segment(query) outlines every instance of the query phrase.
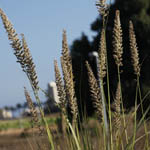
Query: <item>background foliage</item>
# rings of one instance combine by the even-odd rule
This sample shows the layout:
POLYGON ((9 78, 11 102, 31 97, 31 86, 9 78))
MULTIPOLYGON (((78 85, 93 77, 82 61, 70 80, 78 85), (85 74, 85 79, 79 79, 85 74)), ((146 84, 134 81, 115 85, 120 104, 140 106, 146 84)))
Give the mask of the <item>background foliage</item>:
MULTIPOLYGON (((123 65, 122 69, 121 78, 123 93, 123 97, 124 103, 126 108, 131 108, 134 104, 134 96, 136 84, 136 79, 134 74, 130 56, 129 43, 129 31, 128 33, 129 25, 129 20, 132 20, 134 24, 137 41, 139 49, 140 60, 141 68, 141 80, 142 92, 144 96, 150 89, 150 66, 149 68, 150 60, 150 4, 150 0, 128 0, 124 1, 120 0, 115 0, 110 9, 109 17, 106 30, 107 34, 107 49, 108 55, 109 71, 110 79, 111 95, 113 99, 113 97, 117 82, 117 73, 116 68, 113 57, 112 38, 113 21, 115 16, 115 10, 119 9, 121 11, 120 18, 121 16, 121 21, 123 32, 123 51, 124 49, 123 58, 123 65)), ((91 30, 97 34, 93 38, 90 42, 84 32, 80 38, 75 40, 71 46, 71 52, 73 59, 73 68, 75 77, 76 89, 76 93, 80 103, 86 103, 88 115, 90 115, 94 112, 91 104, 91 101, 88 89, 88 82, 85 64, 85 60, 87 60, 91 63, 93 70, 96 76, 96 70, 94 62, 95 62, 93 58, 89 58, 89 53, 93 51, 98 51, 98 48, 100 39, 100 35, 102 24, 102 20, 99 15, 96 20, 91 24, 91 30)), ((149 104, 148 101, 149 97, 148 96, 144 103, 145 107, 149 104)), ((83 106, 82 109, 86 109, 83 106)))

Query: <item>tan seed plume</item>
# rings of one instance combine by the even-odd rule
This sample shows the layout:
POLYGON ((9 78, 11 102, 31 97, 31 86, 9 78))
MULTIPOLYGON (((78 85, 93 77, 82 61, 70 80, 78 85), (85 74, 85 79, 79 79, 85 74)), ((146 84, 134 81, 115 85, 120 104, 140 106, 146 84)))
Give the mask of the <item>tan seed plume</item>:
POLYGON ((121 113, 120 109, 121 97, 121 88, 119 83, 118 83, 115 97, 114 104, 115 111, 114 114, 114 118, 115 128, 118 129, 120 128, 121 122, 121 113))
MULTIPOLYGON (((11 23, 8 19, 6 15, 5 14, 1 8, 0 11, 0 16, 1 16, 4 27, 5 28, 8 35, 8 39, 11 41, 11 45, 14 50, 14 54, 16 55, 17 59, 20 63, 23 61, 23 55, 24 55, 22 51, 22 47, 21 42, 19 39, 17 34, 11 23)), ((24 65, 24 64, 21 64, 23 69, 24 65)))
POLYGON ((71 57, 69 51, 68 43, 67 42, 67 37, 65 29, 63 32, 62 48, 62 53, 63 61, 64 61, 66 65, 69 70, 71 69, 72 72, 72 68, 71 57))
POLYGON ((38 89, 38 85, 37 76, 35 69, 35 65, 33 61, 32 57, 30 53, 30 51, 27 45, 25 38, 23 34, 21 34, 22 38, 22 45, 24 56, 23 62, 25 67, 23 68, 24 72, 26 72, 31 82, 33 87, 35 88, 33 89, 38 89))
POLYGON ((56 59, 54 62, 55 72, 55 79, 58 92, 59 99, 60 103, 58 104, 65 115, 65 111, 67 103, 66 99, 66 95, 64 87, 61 76, 58 66, 56 59))
POLYGON ((63 74, 64 79, 64 83, 66 92, 66 96, 68 100, 69 106, 71 110, 72 116, 73 114, 73 118, 72 120, 73 124, 75 124, 77 120, 78 112, 77 99, 75 95, 74 84, 73 77, 72 62, 71 57, 69 51, 69 47, 68 47, 66 31, 64 29, 63 33, 62 48, 62 53, 61 62, 63 74))
POLYGON ((122 32, 120 20, 120 13, 118 9, 116 12, 114 23, 113 34, 113 41, 114 53, 113 57, 114 55, 115 62, 118 67, 123 65, 122 62, 123 47, 122 44, 122 32))
POLYGON ((133 65, 134 71, 137 76, 140 76, 140 71, 139 56, 138 49, 137 45, 136 38, 133 25, 132 21, 130 21, 129 24, 129 32, 130 44, 131 56, 133 65))
POLYGON ((96 79, 88 62, 86 62, 86 65, 88 73, 88 78, 90 89, 91 96, 92 98, 93 106, 95 107, 97 115, 99 120, 102 121, 102 113, 103 115, 102 103, 100 91, 97 80, 96 79))
POLYGON ((99 50, 98 51, 100 63, 99 61, 100 78, 104 78, 106 75, 106 44, 105 35, 105 31, 106 30, 102 29, 100 43, 99 50))
MULTIPOLYGON (((72 63, 71 57, 69 51, 67 40, 67 37, 65 29, 63 32, 62 48, 62 57, 61 58, 63 62, 67 68, 68 74, 68 78, 70 78, 70 81, 72 82, 72 86, 74 90, 73 74, 72 63)), ((64 79, 64 81, 66 87, 66 82, 64 79)), ((65 77, 64 73, 63 71, 63 74, 65 77)))
POLYGON ((106 4, 106 0, 98 0, 96 3, 97 8, 99 13, 103 16, 104 16, 104 17, 108 15, 108 10, 109 6, 110 5, 106 4))
POLYGON ((36 109, 35 108, 31 98, 26 88, 24 88, 24 91, 27 103, 29 108, 31 112, 32 118, 33 124, 34 122, 35 127, 37 127, 39 131, 39 135, 43 135, 44 131, 44 128, 41 126, 40 121, 38 117, 38 114, 36 109))
POLYGON ((63 58, 62 56, 61 59, 61 64, 64 77, 65 88, 66 92, 69 105, 69 106, 71 110, 71 112, 73 116, 73 124, 75 124, 77 120, 78 112, 77 99, 75 95, 74 84, 73 80, 72 79, 71 77, 70 79, 70 70, 68 70, 63 58))
POLYGON ((55 80, 57 88, 59 99, 60 103, 59 101, 58 105, 61 110, 61 129, 63 134, 67 133, 66 132, 66 122, 67 114, 66 110, 67 104, 67 99, 66 94, 63 83, 60 72, 58 66, 57 62, 58 61, 54 60, 55 76, 55 80))
POLYGON ((10 45, 11 45, 14 51, 14 55, 16 56, 18 64, 19 62, 21 66, 23 70, 23 71, 27 73, 27 75, 31 82, 33 87, 36 89, 38 89, 38 85, 37 76, 35 70, 35 66, 33 62, 32 58, 30 54, 29 48, 28 48, 25 40, 23 34, 22 37, 22 43, 21 41, 18 37, 18 36, 14 28, 13 27, 13 26, 1 8, 0 11, 0 15, 2 19, 3 25, 4 23, 4 28, 5 28, 8 35, 8 39, 11 41, 10 45))

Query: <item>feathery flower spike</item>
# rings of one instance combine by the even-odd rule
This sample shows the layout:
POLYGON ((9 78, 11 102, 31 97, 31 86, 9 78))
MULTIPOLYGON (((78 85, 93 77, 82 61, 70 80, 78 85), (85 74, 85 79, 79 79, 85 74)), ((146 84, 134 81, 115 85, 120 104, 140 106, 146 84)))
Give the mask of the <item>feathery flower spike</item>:
MULTIPOLYGON (((54 60, 55 74, 55 79, 58 92, 59 99, 60 103, 58 104, 62 110, 65 110, 66 108, 67 103, 66 100, 66 95, 64 87, 61 76, 58 66, 57 62, 58 61, 54 60)), ((65 113, 64 111, 63 113, 65 113)))
POLYGON ((27 46, 27 44, 23 35, 22 36, 22 44, 20 39, 19 39, 17 34, 14 28, 13 27, 13 26, 5 14, 1 8, 0 11, 0 16, 1 16, 4 27, 5 28, 8 35, 8 39, 11 41, 10 45, 11 45, 14 51, 14 55, 16 56, 18 64, 19 62, 23 71, 27 73, 28 77, 29 77, 33 87, 36 89, 38 89, 38 85, 37 76, 35 70, 35 66, 33 62, 32 58, 30 54, 29 49, 27 46))
POLYGON ((106 0, 100 0, 96 2, 96 4, 98 11, 102 16, 106 17, 108 14, 109 5, 107 3, 106 5, 106 0))
POLYGON ((129 32, 130 44, 131 56, 133 64, 134 71, 137 76, 140 76, 140 71, 139 56, 138 49, 137 45, 136 38, 133 25, 132 21, 130 21, 129 24, 129 32))
POLYGON ((120 13, 118 9, 116 12, 114 23, 113 34, 113 41, 114 53, 113 57, 114 55, 115 62, 117 66, 121 66, 123 65, 122 62, 123 46, 122 45, 122 32, 120 20, 120 13))
POLYGON ((100 78, 104 78, 106 75, 106 46, 105 35, 105 31, 106 30, 102 29, 100 42, 99 51, 98 49, 99 59, 100 60, 99 63, 100 77, 100 78))
POLYGON ((27 103, 29 108, 31 112, 32 118, 32 120, 35 126, 38 127, 39 131, 39 135, 43 135, 44 129, 41 125, 39 120, 38 115, 36 108, 35 108, 31 98, 26 88, 24 88, 24 91, 27 103))
POLYGON ((96 79, 88 62, 86 62, 86 65, 88 73, 88 78, 90 89, 93 105, 95 107, 97 115, 98 115, 99 121, 102 121, 102 115, 103 113, 102 104, 100 90, 96 79))
POLYGON ((75 97, 74 83, 72 79, 71 77, 70 79, 70 74, 69 74, 70 72, 67 68, 67 67, 64 61, 63 57, 61 57, 61 64, 64 77, 65 88, 68 101, 70 109, 71 109, 71 112, 73 116, 73 122, 76 123, 78 114, 78 109, 76 95, 75 97))

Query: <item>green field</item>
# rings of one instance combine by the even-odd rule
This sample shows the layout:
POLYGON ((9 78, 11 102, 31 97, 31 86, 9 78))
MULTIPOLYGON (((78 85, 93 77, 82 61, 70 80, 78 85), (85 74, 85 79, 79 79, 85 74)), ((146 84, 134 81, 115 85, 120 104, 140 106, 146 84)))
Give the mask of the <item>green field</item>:
MULTIPOLYGON (((27 128, 31 128, 33 125, 31 119, 32 118, 19 118, 21 119, 6 120, 1 120, 0 123, 0 131, 5 130, 12 129, 27 128)), ((59 120, 59 117, 57 116, 47 116, 46 118, 49 125, 56 125, 59 120)), ((41 119, 41 123, 42 125, 42 121, 41 119)))

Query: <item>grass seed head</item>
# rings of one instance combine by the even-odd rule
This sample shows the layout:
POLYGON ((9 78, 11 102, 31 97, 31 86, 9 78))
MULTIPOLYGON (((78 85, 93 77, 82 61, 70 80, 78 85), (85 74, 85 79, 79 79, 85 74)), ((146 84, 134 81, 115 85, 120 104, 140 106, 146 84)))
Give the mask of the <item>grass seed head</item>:
POLYGON ((24 58, 23 62, 25 67, 23 68, 24 72, 25 72, 27 73, 29 78, 31 82, 33 87, 35 88, 33 89, 38 89, 38 85, 37 76, 35 69, 35 65, 33 61, 32 57, 30 53, 30 51, 26 42, 25 38, 23 34, 21 34, 22 38, 22 45, 24 56, 24 58))
POLYGON ((113 55, 117 66, 121 66, 123 65, 122 62, 123 46, 122 45, 122 31, 120 19, 120 11, 118 10, 117 9, 114 22, 113 35, 113 43, 114 51, 114 55, 113 55))
POLYGON ((14 51, 15 56, 17 57, 17 61, 23 64, 21 64, 22 66, 23 69, 24 67, 24 63, 22 63, 23 61, 24 53, 22 51, 22 47, 21 42, 18 37, 18 35, 13 27, 13 26, 6 15, 5 14, 1 8, 0 10, 0 14, 4 27, 5 28, 8 35, 8 39, 11 41, 10 45, 11 45, 14 51))
POLYGON ((106 5, 106 0, 98 0, 96 3, 97 8, 99 13, 103 16, 106 17, 108 14, 109 5, 107 3, 106 5))
POLYGON ((130 21, 129 24, 129 34, 130 44, 131 56, 133 65, 134 71, 137 76, 140 76, 140 71, 139 56, 138 49, 137 45, 136 38, 133 25, 132 21, 130 21))
POLYGON ((101 34, 100 44, 98 52, 99 54, 99 61, 100 59, 99 66, 100 74, 100 78, 104 78, 106 75, 106 44, 105 35, 105 31, 103 28, 101 34))
POLYGON ((103 113, 102 108, 102 103, 100 91, 97 80, 96 79, 90 66, 88 62, 86 62, 86 65, 88 74, 88 78, 90 89, 91 96, 93 104, 93 106, 94 106, 96 110, 96 114, 97 114, 99 120, 102 121, 102 113, 103 115, 102 111, 103 113))
POLYGON ((69 51, 68 43, 67 42, 67 37, 65 29, 63 32, 62 48, 62 55, 63 59, 67 66, 67 68, 70 68, 71 66, 71 57, 69 51))
MULTIPOLYGON (((66 108, 67 103, 66 98, 66 94, 62 80, 60 72, 58 66, 56 59, 54 62, 55 72, 55 79, 58 92, 59 99, 60 103, 58 105, 60 106, 61 110, 65 110, 66 108)), ((64 111, 63 113, 65 113, 64 111)))
POLYGON ((38 117, 38 114, 36 109, 28 92, 26 88, 24 88, 24 91, 27 103, 30 110, 31 111, 32 121, 37 128, 38 126, 39 134, 39 135, 43 135, 44 130, 45 129, 41 126, 40 121, 38 117))
POLYGON ((11 45, 14 51, 14 55, 16 56, 18 64, 19 62, 24 72, 26 72, 28 74, 28 78, 29 77, 33 87, 36 89, 38 89, 38 85, 37 76, 35 70, 35 66, 33 62, 32 58, 30 54, 29 47, 28 49, 27 44, 26 42, 23 33, 22 36, 22 43, 21 41, 18 37, 18 36, 14 28, 13 27, 13 26, 5 14, 1 8, 0 11, 0 16, 1 16, 4 27, 5 28, 8 35, 8 39, 11 41, 10 45, 11 45))
POLYGON ((68 102, 71 112, 73 116, 73 122, 76 122, 78 114, 77 98, 76 98, 75 94, 74 85, 73 78, 70 77, 70 70, 67 69, 67 66, 65 62, 64 61, 63 57, 61 57, 61 64, 64 77, 64 81, 65 85, 66 96, 68 100, 68 102))

